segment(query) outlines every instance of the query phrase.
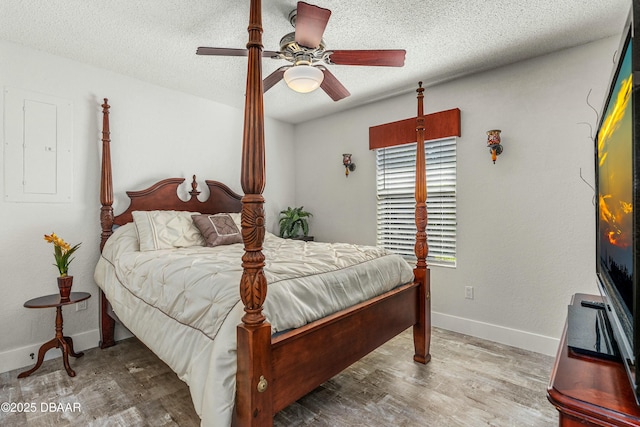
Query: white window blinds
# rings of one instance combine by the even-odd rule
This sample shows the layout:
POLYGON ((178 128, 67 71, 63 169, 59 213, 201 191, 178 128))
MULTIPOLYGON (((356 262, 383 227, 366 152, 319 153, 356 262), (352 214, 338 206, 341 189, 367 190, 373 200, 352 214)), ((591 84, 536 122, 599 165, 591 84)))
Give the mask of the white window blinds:
MULTIPOLYGON (((415 259, 414 249, 416 229, 414 213, 415 207, 415 153, 417 143, 382 148, 376 150, 377 178, 377 244, 407 258, 415 259)), ((427 206, 428 218, 427 231, 429 249, 428 264, 456 267, 456 138, 425 141, 426 170, 427 180, 427 206)))

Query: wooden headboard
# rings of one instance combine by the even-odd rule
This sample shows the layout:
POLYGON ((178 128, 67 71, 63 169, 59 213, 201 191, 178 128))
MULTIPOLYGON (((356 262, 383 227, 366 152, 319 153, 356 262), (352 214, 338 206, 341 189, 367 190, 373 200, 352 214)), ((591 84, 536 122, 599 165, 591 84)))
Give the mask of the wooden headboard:
POLYGON ((194 174, 191 185, 193 190, 189 191, 190 198, 186 201, 179 198, 177 192, 178 186, 184 182, 185 178, 171 178, 160 181, 146 189, 138 191, 126 191, 131 201, 127 210, 114 218, 113 223, 117 225, 122 225, 132 221, 132 211, 169 210, 191 211, 212 214, 228 212, 240 212, 242 207, 241 197, 224 184, 216 181, 208 180, 206 182, 210 192, 208 199, 204 201, 198 200, 197 182, 194 174))

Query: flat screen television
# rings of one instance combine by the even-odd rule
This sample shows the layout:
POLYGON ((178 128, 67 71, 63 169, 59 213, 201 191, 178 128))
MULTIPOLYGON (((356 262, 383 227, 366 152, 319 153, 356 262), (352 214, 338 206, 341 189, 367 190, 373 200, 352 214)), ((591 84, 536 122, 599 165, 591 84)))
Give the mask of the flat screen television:
POLYGON ((635 4, 629 14, 617 55, 607 97, 602 109, 595 140, 595 170, 597 202, 596 207, 596 257, 598 284, 604 300, 605 311, 636 397, 636 401, 640 403, 640 371, 636 368, 640 358, 640 291, 638 287, 640 279, 640 177, 640 99, 637 94, 637 82, 632 80, 633 73, 638 71, 640 41, 636 44, 633 39, 636 8, 640 13, 640 5, 635 4))

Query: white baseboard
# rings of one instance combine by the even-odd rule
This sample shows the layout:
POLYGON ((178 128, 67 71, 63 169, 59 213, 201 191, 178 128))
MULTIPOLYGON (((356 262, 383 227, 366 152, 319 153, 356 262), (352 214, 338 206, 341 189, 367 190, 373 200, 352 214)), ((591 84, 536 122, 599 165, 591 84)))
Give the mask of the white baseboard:
POLYGON ((560 342, 559 338, 554 338, 519 330, 459 317, 436 312, 432 312, 432 325, 444 329, 500 343, 551 356, 555 356, 560 342))
MULTIPOLYGON (((7 351, 0 353, 0 372, 5 372, 20 368, 29 368, 35 365, 37 358, 39 349, 43 343, 37 343, 31 345, 7 351), (33 353, 33 359, 29 356, 33 353)), ((74 348, 76 352, 86 350, 92 348, 97 347, 99 340, 99 330, 95 329, 70 336, 73 340, 74 348)), ((45 354, 44 361, 63 356, 61 350, 55 348, 50 350, 45 354)))

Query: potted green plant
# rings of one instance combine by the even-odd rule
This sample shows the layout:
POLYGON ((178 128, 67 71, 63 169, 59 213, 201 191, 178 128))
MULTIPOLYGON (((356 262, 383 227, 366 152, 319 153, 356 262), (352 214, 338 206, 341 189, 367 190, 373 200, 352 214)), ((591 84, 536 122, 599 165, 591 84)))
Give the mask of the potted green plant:
POLYGON ((312 214, 303 210, 303 206, 295 208, 288 207, 287 209, 280 212, 279 227, 280 225, 280 237, 287 238, 296 238, 300 236, 307 236, 309 230, 307 218, 312 216, 312 214))

